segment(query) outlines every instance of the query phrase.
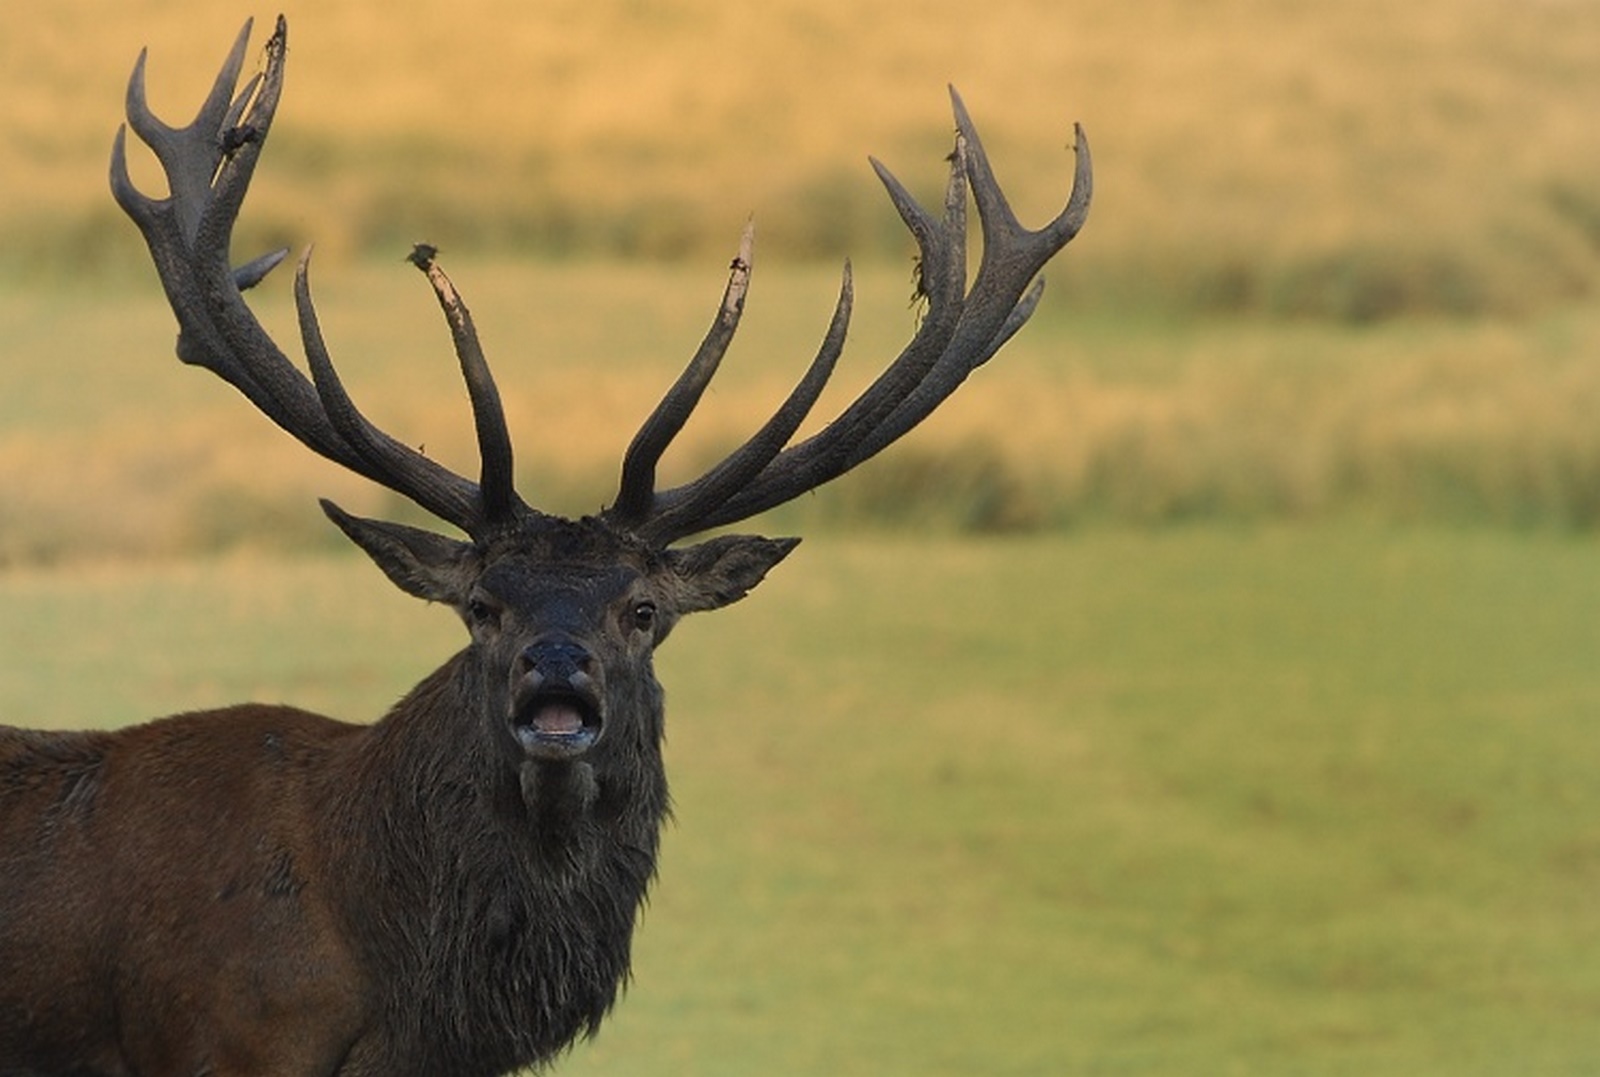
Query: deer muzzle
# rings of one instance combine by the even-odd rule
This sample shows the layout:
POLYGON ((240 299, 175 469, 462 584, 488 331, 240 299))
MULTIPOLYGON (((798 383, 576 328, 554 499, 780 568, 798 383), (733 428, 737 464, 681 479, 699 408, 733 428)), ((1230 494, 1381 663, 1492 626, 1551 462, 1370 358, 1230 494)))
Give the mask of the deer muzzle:
POLYGON ((512 691, 511 728, 516 739, 530 758, 557 761, 576 759, 597 744, 605 731, 602 698, 593 671, 594 660, 586 648, 569 640, 536 642, 525 649, 518 661, 519 676, 512 691))

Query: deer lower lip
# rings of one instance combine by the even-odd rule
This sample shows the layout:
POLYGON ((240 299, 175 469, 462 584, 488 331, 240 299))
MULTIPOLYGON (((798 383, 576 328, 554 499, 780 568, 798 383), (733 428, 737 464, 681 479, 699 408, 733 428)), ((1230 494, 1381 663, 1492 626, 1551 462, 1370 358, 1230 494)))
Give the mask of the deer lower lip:
POLYGON ((587 700, 578 695, 562 693, 535 696, 517 709, 512 722, 513 733, 527 754, 535 758, 558 760, 576 758, 600 740, 602 725, 597 709, 587 700))

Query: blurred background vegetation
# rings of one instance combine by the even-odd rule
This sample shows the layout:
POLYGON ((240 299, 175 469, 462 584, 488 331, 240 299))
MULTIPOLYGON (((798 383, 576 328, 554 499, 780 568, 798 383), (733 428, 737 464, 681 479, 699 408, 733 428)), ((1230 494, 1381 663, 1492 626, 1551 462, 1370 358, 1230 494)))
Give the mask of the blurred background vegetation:
MULTIPOLYGON (((415 239, 437 243, 481 318, 538 484, 561 508, 594 508, 606 497, 626 434, 696 341, 745 218, 758 221, 758 273, 749 322, 719 389, 679 452, 684 470, 729 445, 777 400, 821 334, 840 258, 855 258, 864 291, 840 392, 857 387, 910 336, 910 244, 863 160, 870 150, 926 198, 937 198, 951 130, 942 85, 959 84, 1023 219, 1052 215, 1069 186, 1071 121, 1084 122, 1094 147, 1098 195, 1088 228, 1056 267, 1037 323, 927 430, 804 510, 816 519, 1007 530, 1112 522, 1355 517, 1589 529, 1600 522, 1600 140, 1600 23, 1584 3, 1438 0, 1317 6, 1278 0, 1107 5, 998 0, 977 13, 955 0, 905 5, 585 2, 398 4, 335 0, 290 10, 288 94, 241 222, 238 255, 313 242, 333 347, 371 408, 460 466, 472 466, 436 316, 398 261, 415 239)), ((105 194, 105 163, 128 69, 146 44, 153 105, 174 121, 190 116, 246 11, 234 6, 65 0, 14 16, 0 42, 0 523, 0 557, 14 560, 203 549, 245 541, 303 544, 322 531, 305 499, 346 482, 249 416, 226 391, 170 367, 164 314, 136 234, 105 194), (73 460, 70 492, 38 465, 73 460)), ((282 328, 287 280, 276 280, 256 302, 282 328)), ((135 177, 159 191, 153 162, 139 158, 135 177)))
MULTIPOLYGON (((924 190, 936 190, 950 126, 938 96, 948 80, 966 94, 1020 206, 1038 216, 1059 199, 1071 120, 1085 122, 1096 150, 1101 192, 1092 234, 1070 260, 1068 293, 1085 305, 1322 316, 1355 322, 1416 313, 1526 313, 1591 293, 1600 259, 1600 145, 1593 126, 1600 89, 1600 28, 1586 3, 1426 0, 1400 7, 1367 0, 1326 8, 1285 0, 1231 0, 1200 6, 1169 0, 1113 5, 997 0, 976 13, 958 0, 868 5, 816 0, 754 4, 469 0, 451 6, 333 0, 286 9, 295 28, 289 100, 247 217, 248 237, 388 257, 421 234, 456 252, 675 259, 724 252, 751 211, 782 258, 901 256, 906 244, 862 163, 872 151, 924 190)), ((150 45, 152 99, 171 115, 195 102, 246 7, 68 0, 29 8, 0 43, 4 264, 27 276, 141 264, 103 191, 101 169, 122 83, 138 44, 150 45)))
MULTIPOLYGON (((835 413, 912 334, 911 245, 865 163, 874 153, 925 199, 938 197, 952 131, 942 85, 959 85, 1023 221, 1044 221, 1068 193, 1072 120, 1093 143, 1098 191, 1088 227, 1055 266, 1036 320, 919 431, 856 473, 752 526, 817 535, 749 602, 685 628, 663 655, 678 816, 639 951, 640 979, 599 1040, 563 1064, 578 1074, 1593 1074, 1600 1066, 1600 760, 1596 534, 1600 524, 1600 20, 1588 0, 1222 0, 711 3, 707 0, 324 0, 292 4, 287 94, 242 218, 237 256, 313 242, 323 327, 352 392, 379 424, 470 474, 471 425, 436 304, 402 257, 415 240, 435 242, 476 315, 516 433, 520 489, 545 508, 582 513, 606 502, 627 440, 704 333, 745 219, 758 222, 757 267, 742 334, 663 476, 683 479, 748 433, 782 397, 822 337, 844 255, 855 259, 858 296, 850 343, 818 420, 835 413)), ((241 22, 276 11, 192 0, 56 0, 6 12, 0 54, 0 722, 107 726, 253 697, 372 717, 461 640, 452 618, 396 595, 315 511, 318 494, 365 513, 406 516, 407 507, 301 449, 214 378, 172 359, 173 325, 136 233, 111 204, 104 174, 127 75, 146 44, 153 107, 180 123, 193 113, 241 22)), ((296 352, 285 272, 251 296, 264 322, 296 352)))
MULTIPOLYGON (((439 340, 423 302, 392 267, 414 239, 440 244, 487 324, 492 354, 530 350, 566 359, 527 374, 501 359, 502 381, 528 404, 530 429, 565 422, 545 483, 583 508, 603 498, 625 427, 692 345, 742 221, 755 214, 762 253, 753 310, 776 308, 777 328, 748 329, 735 363, 753 371, 749 393, 727 391, 684 450, 693 463, 726 446, 798 366, 825 318, 832 266, 848 253, 870 282, 855 339, 865 370, 909 336, 909 242, 862 160, 869 149, 933 199, 950 135, 942 84, 960 85, 1024 219, 1053 214, 1068 186, 1070 121, 1084 122, 1095 150, 1098 195, 1090 227, 1055 269, 1046 310, 981 392, 813 512, 979 529, 1340 514, 1589 528, 1600 520, 1600 324, 1593 297, 1600 278, 1600 25, 1582 3, 1426 2, 1317 8, 1281 0, 1093 5, 998 0, 977 17, 952 0, 917 5, 496 2, 389 6, 337 0, 294 11, 288 95, 240 228, 240 253, 316 241, 328 315, 350 325, 336 351, 357 372, 376 355, 406 379, 377 377, 367 399, 410 410, 416 438, 450 451, 460 440, 447 386, 419 400, 412 371, 438 370, 439 340)), ((5 557, 30 559, 97 542, 113 552, 172 550, 295 532, 307 489, 330 480, 269 443, 214 386, 169 404, 158 307, 138 239, 104 192, 107 147, 136 47, 148 44, 154 107, 176 120, 191 114, 243 14, 235 8, 69 1, 30 8, 0 40, 0 334, 7 352, 0 460, 5 557), (39 459, 80 460, 72 498, 36 478, 39 459), (106 409, 101 423, 57 417, 40 398, 68 387, 71 411, 106 409), (114 496, 118 527, 86 531, 79 515, 114 496), (190 439, 183 470, 167 475, 172 438, 190 439), (131 341, 146 356, 110 374, 131 341), (238 433, 217 451, 217 425, 238 433)), ((283 302, 281 281, 259 301, 269 318, 283 302)), ((154 165, 142 159, 135 175, 159 191, 154 165)))

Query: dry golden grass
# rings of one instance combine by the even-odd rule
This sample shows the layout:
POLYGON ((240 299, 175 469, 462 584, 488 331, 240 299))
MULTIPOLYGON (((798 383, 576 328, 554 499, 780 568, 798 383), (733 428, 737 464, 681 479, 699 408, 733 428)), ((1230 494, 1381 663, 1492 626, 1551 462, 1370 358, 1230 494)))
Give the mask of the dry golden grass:
MULTIPOLYGON (((290 7, 293 55, 287 103, 247 218, 251 236, 320 242, 326 250, 398 250, 424 236, 448 247, 670 255, 723 249, 754 210, 775 253, 870 253, 904 246, 861 158, 876 152, 923 191, 934 185, 949 129, 941 85, 960 85, 1024 214, 1037 220, 1064 196, 1071 120, 1085 122, 1097 153, 1099 202, 1071 271, 1077 290, 1127 299, 1371 318, 1403 310, 1525 309, 1590 287, 1600 241, 1600 147, 1593 121, 1600 94, 1600 20, 1579 0, 1429 0, 1312 5, 1282 0, 1108 4, 1068 0, 928 0, 879 4, 798 0, 760 4, 474 0, 431 6, 328 1, 290 7)), ((10 266, 54 260, 68 268, 137 261, 133 240, 104 195, 104 162, 125 76, 140 45, 151 46, 151 96, 164 115, 185 116, 209 81, 242 13, 170 2, 61 1, 12 14, 0 43, 0 209, 10 266)))
MULTIPOLYGON (((805 531, 834 520, 953 530, 1000 530, 1081 524, 1364 517, 1567 528, 1600 526, 1600 312, 1578 308, 1519 321, 1402 321, 1374 327, 1230 320, 1175 326, 1094 317, 1048 300, 1035 321, 903 445, 764 526, 805 531)), ((314 496, 331 495, 355 511, 394 515, 405 507, 297 446, 208 373, 180 368, 168 350, 172 323, 154 287, 0 291, 0 338, 9 342, 0 373, 0 561, 185 553, 234 546, 308 546, 341 541, 315 510, 314 496)), ((521 488, 542 506, 567 513, 594 511, 610 498, 626 441, 694 347, 720 291, 720 259, 702 258, 692 268, 457 261, 451 270, 474 308, 516 432, 521 488)), ((466 474, 475 466, 468 414, 436 307, 416 273, 398 263, 332 267, 318 276, 325 331, 354 394, 380 424, 466 474)), ((797 378, 822 332, 837 279, 825 268, 758 268, 745 324, 716 383, 665 464, 664 481, 681 480, 752 431, 797 378)), ((818 409, 818 422, 836 413, 912 333, 903 273, 869 266, 858 273, 858 317, 836 382, 818 409)), ((281 341, 294 341, 285 281, 271 280, 254 302, 281 341)))
MULTIPOLYGON (((242 244, 318 242, 318 285, 334 351, 377 419, 460 468, 471 468, 466 424, 435 309, 397 258, 413 238, 439 241, 481 320, 518 430, 524 482, 557 509, 588 511, 606 500, 626 437, 699 337, 745 215, 761 223, 756 289, 737 351, 673 462, 681 474, 741 437, 781 395, 820 335, 836 281, 811 255, 863 254, 857 319, 837 398, 862 384, 910 334, 905 234, 861 159, 877 152, 918 192, 936 193, 950 130, 940 85, 961 86, 1023 217, 1040 220, 1066 195, 1070 120, 1083 120, 1095 146, 1098 196, 1088 229, 1063 259, 1038 322, 910 443, 845 487, 804 503, 799 513, 994 529, 1082 521, 1361 514, 1589 527, 1600 519, 1600 322, 1586 298, 1600 274, 1600 24, 1576 1, 1310 5, 1275 0, 1111 5, 1063 2, 852 4, 829 0, 761 5, 468 2, 411 10, 334 0, 290 11, 292 57, 286 103, 244 216, 242 244), (1322 321, 1170 321, 1171 308, 1334 315, 1322 321), (1336 324, 1436 311, 1479 312, 1477 321, 1397 320, 1374 330, 1336 324), (673 269, 615 260, 643 254, 678 256, 673 269)), ((205 375, 177 371, 164 346, 172 333, 136 235, 105 193, 105 162, 125 78, 140 44, 151 46, 150 95, 161 114, 182 119, 199 102, 241 14, 175 4, 63 1, 14 14, 0 38, 0 229, 0 555, 12 560, 319 541, 313 493, 388 512, 376 494, 295 448, 205 375), (135 267, 136 291, 107 267, 135 267)), ((283 338, 294 339, 280 280, 255 300, 283 338)))

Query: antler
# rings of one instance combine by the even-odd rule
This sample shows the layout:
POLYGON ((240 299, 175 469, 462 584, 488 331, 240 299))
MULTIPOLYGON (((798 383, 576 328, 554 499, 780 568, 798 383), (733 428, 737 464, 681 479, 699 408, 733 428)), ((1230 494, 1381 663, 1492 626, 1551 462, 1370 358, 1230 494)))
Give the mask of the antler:
POLYGON ((933 219, 877 159, 871 163, 919 248, 919 289, 928 304, 921 326, 905 349, 851 405, 818 433, 794 445, 785 447, 821 392, 842 349, 853 297, 848 263, 840 298, 822 347, 804 377, 767 424, 734 453, 691 484, 660 492, 653 489, 657 462, 707 387, 738 325, 750 273, 750 236, 747 229, 722 305, 706 339, 682 375, 637 434, 626 455, 618 495, 604 517, 658 544, 745 519, 800 496, 869 459, 927 417, 971 372, 994 355, 1031 316, 1043 291, 1039 270, 1078 233, 1087 215, 1092 195, 1092 164, 1082 128, 1075 125, 1076 166, 1071 194, 1063 211, 1043 228, 1031 232, 1019 223, 1000 189, 960 96, 951 88, 957 131, 942 221, 933 219), (984 251, 970 292, 966 287, 966 204, 969 183, 981 224, 984 251))
MULTIPOLYGON (((924 419, 1022 326, 1036 307, 1044 285, 1038 271, 1081 230, 1092 198, 1092 169, 1084 131, 1076 127, 1076 166, 1071 194, 1063 211, 1041 230, 1021 226, 1001 192, 963 102, 951 89, 957 132, 942 220, 925 211, 878 160, 871 163, 919 248, 919 288, 928 308, 912 341, 861 395, 819 433, 790 446, 789 442, 822 392, 842 350, 854 298, 848 262, 830 327, 808 371, 776 412, 746 443, 695 481, 663 492, 654 488, 657 464, 709 385, 738 327, 751 274, 751 231, 747 228, 715 321, 686 369, 639 430, 625 455, 618 495, 601 519, 657 545, 751 517, 819 486, 872 457, 924 419), (981 222, 983 252, 973 285, 967 290, 967 201, 969 185, 981 222)), ((278 250, 234 270, 228 261, 231 232, 282 93, 287 24, 281 16, 266 49, 266 68, 235 93, 252 24, 246 22, 194 122, 181 129, 165 125, 147 108, 142 52, 126 93, 128 124, 155 153, 168 179, 169 197, 153 199, 134 188, 126 166, 126 126, 115 137, 111 170, 112 192, 143 233, 180 328, 177 351, 181 361, 205 367, 235 386, 262 412, 312 450, 405 496, 477 539, 518 520, 539 517, 514 491, 511 444, 501 404, 466 307, 426 246, 417 246, 410 258, 427 276, 447 318, 473 409, 482 465, 478 483, 451 472, 372 425, 351 402, 330 360, 310 295, 307 251, 296 272, 295 297, 310 380, 274 344, 241 297, 286 257, 278 250)))
POLYGON ((448 320, 474 412, 482 464, 479 483, 455 474, 372 425, 354 406, 335 373, 321 334, 308 283, 309 249, 296 270, 295 292, 301 335, 314 380, 308 380, 274 343, 241 297, 282 261, 288 251, 275 251, 234 270, 229 265, 231 232, 280 99, 286 51, 286 21, 280 16, 266 47, 266 67, 235 93, 252 25, 245 23, 194 122, 176 129, 156 118, 147 105, 142 51, 126 92, 128 125, 153 150, 168 180, 169 196, 154 199, 134 188, 126 164, 126 126, 118 130, 113 149, 110 180, 116 200, 142 231, 180 329, 176 352, 183 362, 207 368, 231 384, 278 425, 314 451, 405 496, 476 538, 520 515, 531 513, 513 491, 511 446, 497 390, 480 350, 470 314, 426 247, 418 246, 410 259, 428 276, 448 320))

